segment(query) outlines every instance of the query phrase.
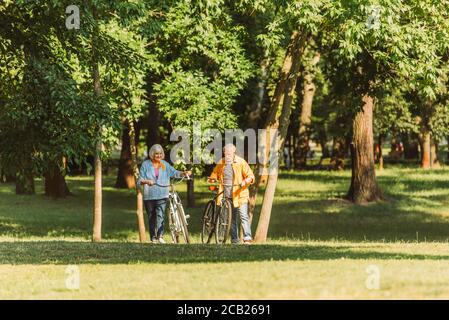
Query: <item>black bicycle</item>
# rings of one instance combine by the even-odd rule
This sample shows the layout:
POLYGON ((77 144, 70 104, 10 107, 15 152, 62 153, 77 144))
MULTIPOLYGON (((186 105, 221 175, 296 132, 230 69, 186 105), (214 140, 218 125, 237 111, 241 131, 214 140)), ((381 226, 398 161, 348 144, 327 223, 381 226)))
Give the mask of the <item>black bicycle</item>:
POLYGON ((185 243, 190 243, 190 239, 188 229, 188 224, 187 220, 191 216, 186 215, 180 198, 178 194, 175 189, 175 185, 180 183, 186 180, 190 180, 190 178, 186 178, 178 178, 178 182, 174 183, 171 181, 169 185, 165 185, 155 184, 161 187, 170 187, 168 203, 168 207, 169 227, 173 243, 180 243, 180 237, 181 235, 185 243))
MULTIPOLYGON (((228 240, 232 222, 232 211, 233 209, 232 200, 223 196, 220 205, 217 205, 217 198, 225 191, 219 192, 217 192, 213 199, 207 203, 203 214, 201 238, 202 243, 210 243, 213 235, 215 235, 215 240, 217 244, 224 244, 228 240)), ((240 185, 232 185, 224 184, 218 180, 217 184, 211 184, 210 187, 217 187, 220 183, 224 187, 232 187, 236 186, 240 187, 240 185)))

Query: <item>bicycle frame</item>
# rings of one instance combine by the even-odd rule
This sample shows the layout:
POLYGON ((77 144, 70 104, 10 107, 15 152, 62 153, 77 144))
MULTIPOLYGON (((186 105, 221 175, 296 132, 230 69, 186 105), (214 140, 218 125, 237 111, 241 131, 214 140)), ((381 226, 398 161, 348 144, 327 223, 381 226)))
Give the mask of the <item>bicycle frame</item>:
MULTIPOLYGON (((242 186, 238 184, 225 184, 218 180, 216 183, 209 185, 215 186, 222 185, 224 187, 240 187, 242 186)), ((218 197, 224 193, 224 188, 223 189, 221 192, 218 192, 217 190, 216 194, 213 199, 214 200, 216 201, 218 197)), ((221 202, 221 204, 223 204, 225 200, 225 197, 222 197, 221 202)))
POLYGON ((169 193, 169 197, 168 201, 169 207, 169 226, 172 237, 174 242, 177 243, 178 241, 179 234, 184 233, 184 238, 188 243, 187 219, 191 217, 189 215, 185 215, 181 200, 178 194, 175 189, 175 185, 182 182, 186 180, 191 180, 184 178, 179 179, 179 182, 175 183, 171 181, 169 185, 161 185, 157 183, 154 184, 160 187, 166 187, 170 188, 169 193), (180 217, 180 210, 183 216, 184 217, 180 217), (183 225, 184 227, 187 230, 183 230, 183 225), (182 218, 185 221, 181 221, 182 218))
MULTIPOLYGON (((222 210, 225 210, 226 204, 229 211, 229 218, 225 218, 226 221, 224 225, 229 227, 224 228, 230 228, 232 221, 232 210, 233 206, 232 203, 232 199, 229 199, 223 196, 219 204, 217 204, 217 198, 221 196, 224 192, 224 189, 220 192, 217 191, 213 199, 207 203, 212 203, 213 208, 211 213, 207 219, 203 217, 202 238, 203 243, 209 243, 212 236, 215 232, 215 238, 218 243, 222 243, 221 241, 225 242, 228 235, 229 230, 225 231, 225 235, 222 240, 218 240, 219 235, 217 229, 218 227, 223 225, 220 216, 222 210), (204 230, 208 230, 206 236, 208 241, 204 242, 205 237, 204 230), (205 226, 209 224, 209 227, 205 227, 205 226)), ((224 187, 234 187, 236 186, 241 187, 240 185, 230 184, 225 184, 221 181, 216 181, 218 182, 210 185, 221 185, 224 187)), ((204 212, 205 216, 207 211, 204 212)))

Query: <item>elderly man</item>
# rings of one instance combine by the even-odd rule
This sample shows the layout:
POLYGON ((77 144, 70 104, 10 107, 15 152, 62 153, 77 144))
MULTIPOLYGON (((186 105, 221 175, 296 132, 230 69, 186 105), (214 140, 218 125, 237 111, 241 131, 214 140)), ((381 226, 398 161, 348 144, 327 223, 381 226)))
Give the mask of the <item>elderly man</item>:
MULTIPOLYGON (((248 207, 249 193, 248 186, 254 182, 255 178, 251 169, 247 162, 242 158, 236 155, 236 147, 232 144, 227 144, 224 148, 224 157, 218 162, 208 180, 210 182, 217 180, 222 182, 219 188, 219 192, 224 191, 222 195, 232 200, 233 206, 233 213, 231 233, 231 240, 234 244, 239 243, 238 224, 237 217, 240 217, 241 222, 243 229, 243 240, 245 244, 252 244, 252 238, 250 222, 248 211, 248 207), (235 187, 231 185, 239 185, 235 187)), ((221 203, 221 196, 217 201, 221 203)))

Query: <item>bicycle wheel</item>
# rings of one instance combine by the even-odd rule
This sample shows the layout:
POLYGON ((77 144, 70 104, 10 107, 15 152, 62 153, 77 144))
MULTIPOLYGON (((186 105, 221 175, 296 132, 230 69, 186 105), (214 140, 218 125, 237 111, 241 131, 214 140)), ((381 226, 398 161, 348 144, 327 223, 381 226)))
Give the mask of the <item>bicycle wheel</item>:
POLYGON ((183 235, 184 241, 187 244, 191 243, 190 242, 187 220, 185 214, 182 204, 179 201, 178 206, 178 210, 177 210, 180 223, 180 229, 183 235))
POLYGON ((226 243, 227 238, 228 238, 231 227, 232 217, 232 205, 229 200, 225 200, 222 205, 219 209, 217 217, 217 222, 215 226, 215 238, 217 244, 222 244, 226 243))
POLYGON ((210 243, 211 238, 215 228, 214 219, 214 215, 216 208, 216 204, 215 200, 212 200, 207 203, 203 214, 202 225, 201 239, 202 243, 210 243))
POLYGON ((170 232, 172 239, 173 243, 175 243, 175 244, 179 242, 179 239, 176 228, 176 219, 175 215, 177 215, 177 211, 171 202, 169 204, 169 215, 168 213, 169 219, 169 226, 170 232))

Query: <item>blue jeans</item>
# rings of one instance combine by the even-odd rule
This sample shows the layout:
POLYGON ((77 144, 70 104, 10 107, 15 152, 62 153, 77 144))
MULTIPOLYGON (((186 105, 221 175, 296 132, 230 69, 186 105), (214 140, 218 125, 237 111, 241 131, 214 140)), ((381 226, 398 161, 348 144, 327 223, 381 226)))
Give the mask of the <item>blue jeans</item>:
POLYGON ((164 228, 165 208, 166 210, 167 199, 160 199, 156 200, 145 200, 144 203, 147 214, 148 215, 150 239, 155 240, 163 236, 164 228))
POLYGON ((238 219, 239 217, 243 228, 243 233, 244 241, 252 240, 251 229, 248 211, 248 203, 244 203, 239 207, 233 207, 233 213, 231 231, 231 243, 239 243, 239 234, 238 219))

